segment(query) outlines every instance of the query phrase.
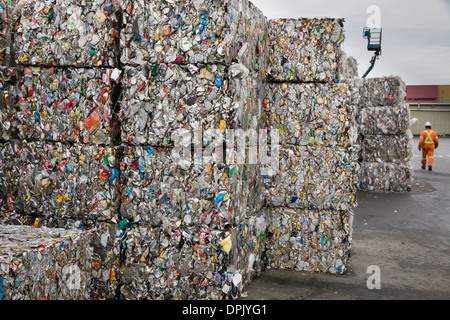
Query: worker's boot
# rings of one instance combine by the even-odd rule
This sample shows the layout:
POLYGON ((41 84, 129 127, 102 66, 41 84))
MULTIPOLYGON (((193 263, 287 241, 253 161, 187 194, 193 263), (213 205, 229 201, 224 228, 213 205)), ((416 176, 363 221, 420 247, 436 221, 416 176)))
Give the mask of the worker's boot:
POLYGON ((428 170, 431 171, 432 171, 432 166, 428 166, 428 170))
POLYGON ((420 167, 424 170, 426 169, 425 166, 420 167))

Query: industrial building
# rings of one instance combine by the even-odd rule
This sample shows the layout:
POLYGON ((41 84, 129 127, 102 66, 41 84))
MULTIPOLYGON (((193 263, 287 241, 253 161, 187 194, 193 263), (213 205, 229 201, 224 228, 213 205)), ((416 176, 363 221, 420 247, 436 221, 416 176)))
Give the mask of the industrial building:
POLYGON ((415 118, 419 120, 411 126, 411 130, 414 135, 419 135, 427 121, 431 122, 433 126, 432 128, 440 135, 450 135, 450 85, 408 85, 406 91, 407 91, 407 95, 406 99, 410 109, 411 119, 415 118))

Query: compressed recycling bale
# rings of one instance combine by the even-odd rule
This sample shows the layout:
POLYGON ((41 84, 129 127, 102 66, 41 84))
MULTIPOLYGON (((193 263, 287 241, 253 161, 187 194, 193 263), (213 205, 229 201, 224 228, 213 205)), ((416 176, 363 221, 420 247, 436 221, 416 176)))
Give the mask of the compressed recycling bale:
POLYGON ((118 65, 119 50, 118 45, 119 36, 118 21, 116 15, 117 8, 111 0, 98 1, 66 0, 54 2, 39 0, 19 0, 15 6, 16 28, 14 35, 14 53, 17 64, 56 66, 107 66, 114 67, 118 65))
POLYGON ((121 196, 121 216, 131 222, 140 222, 152 224, 158 224, 171 219, 178 219, 179 223, 189 226, 198 226, 203 223, 214 229, 222 229, 237 225, 244 218, 251 213, 255 213, 260 204, 253 205, 255 200, 250 197, 257 192, 251 189, 260 182, 256 166, 246 172, 243 165, 238 167, 236 163, 226 164, 223 157, 223 149, 219 148, 211 151, 200 149, 195 149, 193 154, 185 154, 180 157, 175 149, 146 146, 126 146, 120 166, 121 196), (241 182, 244 177, 248 180, 241 182))
POLYGON ((340 72, 341 44, 345 38, 343 26, 344 19, 324 18, 308 18, 288 19, 282 18, 269 21, 268 60, 267 72, 268 80, 272 81, 293 82, 336 82, 339 78, 340 72))
POLYGON ((360 103, 361 107, 368 107, 391 106, 403 105, 405 103, 406 93, 406 83, 398 76, 384 76, 386 77, 370 78, 358 79, 354 82, 361 82, 358 86, 360 89, 360 103))
POLYGON ((16 70, 17 83, 8 86, 2 90, 3 99, 0 106, 0 118, 2 125, 2 136, 3 140, 16 139, 29 139, 45 141, 53 141, 102 144, 107 145, 113 141, 112 137, 118 134, 113 119, 115 104, 113 103, 118 93, 116 82, 112 79, 118 71, 117 69, 81 68, 53 68, 25 67, 16 70))
POLYGON ((220 293, 217 285, 226 274, 224 268, 228 255, 220 249, 220 243, 231 231, 210 230, 208 226, 203 226, 199 231, 192 227, 183 227, 172 219, 169 224, 152 225, 144 224, 129 227, 124 238, 125 256, 123 263, 124 267, 120 277, 121 283, 120 291, 122 299, 149 299, 153 300, 172 299, 205 299, 208 295, 214 295, 212 299, 218 299, 220 293))
POLYGON ((262 255, 269 222, 266 214, 261 214, 242 221, 240 225, 227 230, 212 229, 204 223, 199 229, 179 223, 175 217, 165 223, 154 225, 144 223, 136 224, 131 224, 126 228, 122 239, 124 251, 120 278, 121 282, 120 293, 120 298, 132 300, 141 299, 233 299, 239 297, 247 284, 263 267, 262 255))
MULTIPOLYGON (((207 209, 210 205, 206 200, 215 197, 211 205, 220 209, 218 215, 223 218, 234 226, 244 219, 254 215, 262 208, 263 198, 263 191, 260 165, 258 132, 262 123, 254 119, 250 122, 246 120, 240 124, 248 124, 247 129, 240 128, 236 130, 230 129, 224 131, 225 141, 214 139, 214 133, 206 131, 213 137, 213 141, 208 141, 205 133, 203 137, 203 143, 194 143, 194 169, 189 181, 189 190, 186 194, 189 202, 188 207, 195 213, 196 209, 208 222, 218 210, 207 209), (208 175, 209 171, 213 172, 213 180, 208 175), (208 142, 206 147, 200 148, 206 141, 208 142), (209 216, 204 215, 204 212, 210 212, 209 216), (222 201, 218 204, 218 199, 222 201)), ((219 219, 219 226, 223 225, 219 219)), ((244 107, 245 113, 248 109, 244 107)), ((250 103, 246 106, 250 108, 250 103)))
POLYGON ((221 116, 220 111, 225 113, 231 109, 231 101, 226 94, 228 87, 228 80, 224 78, 225 71, 223 66, 213 66, 199 68, 193 65, 188 66, 168 65, 156 65, 150 70, 143 67, 138 69, 132 68, 126 68, 123 81, 126 85, 124 89, 120 118, 122 124, 121 141, 136 144, 166 145, 171 143, 171 135, 174 130, 187 126, 193 122, 200 121, 205 118, 212 122, 220 122, 221 116), (153 76, 149 80, 149 71, 153 76))
POLYGON ((206 1, 202 0, 174 1, 157 0, 159 1, 143 1, 123 2, 121 6, 124 11, 123 18, 123 28, 120 35, 121 63, 128 65, 141 65, 147 63, 153 64, 157 62, 169 64, 220 64, 229 65, 233 62, 241 63, 250 69, 263 73, 266 61, 267 41, 267 20, 260 10, 247 0, 206 1))
POLYGON ((120 62, 125 65, 133 64, 133 65, 147 63, 144 59, 149 58, 152 50, 148 38, 149 26, 148 22, 149 18, 149 14, 146 7, 148 1, 144 0, 128 1, 121 1, 119 5, 122 12, 122 17, 120 33, 120 62))
POLYGON ((255 122, 261 117, 262 103, 264 88, 263 79, 251 76, 248 69, 244 65, 236 64, 229 67, 217 65, 202 66, 198 67, 192 64, 187 66, 159 64, 155 64, 150 71, 146 66, 136 67, 126 67, 122 80, 124 86, 119 117, 121 124, 121 141, 127 143, 135 145, 169 146, 174 144, 173 134, 180 129, 188 129, 193 137, 200 128, 204 137, 204 145, 208 144, 208 136, 216 136, 228 128, 247 128, 251 121, 255 122))
POLYGON ((185 209, 186 198, 185 194, 187 189, 186 178, 187 174, 176 162, 172 155, 171 149, 136 146, 124 146, 123 157, 120 164, 121 206, 120 210, 122 217, 132 222, 139 222, 153 224, 159 224, 166 217, 166 213, 173 217, 180 217, 185 209))
POLYGON ((360 109, 364 107, 363 101, 361 97, 362 90, 361 88, 364 84, 365 79, 357 78, 359 77, 348 78, 341 76, 339 83, 346 85, 349 89, 350 93, 348 101, 348 105, 352 105, 357 107, 355 112, 357 117, 360 110, 360 109))
POLYGON ((80 300, 89 299, 89 287, 91 266, 92 248, 89 244, 89 233, 78 230, 70 230, 55 228, 36 228, 25 226, 0 225, 0 299, 5 300, 80 300))
POLYGON ((231 13, 232 30, 236 31, 232 34, 231 43, 229 37, 226 45, 231 47, 230 54, 231 61, 242 64, 248 68, 251 72, 255 72, 256 74, 265 76, 267 67, 268 57, 268 32, 269 22, 260 9, 255 6, 251 1, 233 0, 229 2, 228 9, 231 13))
POLYGON ((379 161, 401 163, 411 160, 413 144, 413 137, 412 133, 408 128, 407 133, 398 135, 369 135, 364 137, 361 144, 361 162, 375 162, 379 161))
POLYGON ((260 10, 250 1, 248 1, 248 8, 247 12, 239 22, 237 37, 232 41, 239 46, 235 50, 236 58, 232 59, 246 66, 250 70, 265 76, 268 64, 268 35, 269 21, 260 10))
POLYGON ((96 222, 114 220, 118 203, 116 187, 119 179, 118 161, 115 148, 90 145, 74 145, 59 143, 49 143, 20 140, 2 143, 0 147, 1 158, 0 165, 2 188, 7 200, 2 206, 1 210, 4 221, 19 223, 24 220, 35 223, 39 218, 39 224, 51 227, 77 228, 82 227, 92 227, 96 222))
POLYGON ((280 269, 290 269, 302 271, 328 272, 334 274, 343 274, 348 271, 352 237, 353 211, 341 211, 310 209, 298 209, 279 207, 281 208, 270 208, 270 223, 266 246, 267 268, 280 269))
MULTIPOLYGON (((228 174, 229 181, 228 182, 232 205, 232 211, 239 217, 238 221, 242 221, 243 218, 253 215, 262 209, 264 193, 263 190, 261 170, 261 159, 260 155, 267 143, 261 147, 261 134, 265 132, 262 102, 263 102, 266 86, 256 90, 248 84, 252 84, 243 80, 240 85, 236 82, 235 84, 236 88, 241 88, 241 92, 235 95, 236 100, 240 105, 238 109, 240 113, 235 117, 236 121, 231 125, 231 129, 225 130, 224 144, 225 150, 225 161, 229 169, 228 174)), ((204 145, 206 139, 204 134, 204 145)))
POLYGON ((267 119, 267 126, 272 130, 279 130, 280 144, 309 145, 317 145, 323 147, 350 147, 356 142, 357 134, 357 107, 351 103, 352 93, 350 86, 346 84, 331 84, 309 83, 305 84, 289 83, 271 83, 268 87, 264 107, 267 119))
MULTIPOLYGON (((199 131, 198 126, 191 125, 191 127, 198 129, 193 130, 195 136, 202 136, 202 142, 194 137, 194 143, 203 145, 205 147, 218 142, 224 140, 226 145, 231 146, 229 149, 245 148, 250 147, 250 140, 254 148, 257 144, 258 132, 264 128, 263 102, 268 88, 264 78, 248 71, 242 64, 233 64, 228 68, 229 86, 229 95, 232 107, 227 116, 222 115, 222 119, 227 119, 214 124, 207 121, 202 121, 202 126, 199 131)), ((249 160, 248 155, 244 162, 249 160)))
POLYGON ((265 177, 265 193, 267 205, 277 207, 304 208, 348 211, 356 205, 356 185, 358 181, 358 152, 352 149, 334 148, 325 148, 288 145, 279 147, 277 163, 270 163, 264 167, 276 167, 272 174, 265 177))
POLYGON ((390 135, 405 134, 409 128, 410 113, 408 104, 403 103, 395 106, 364 107, 359 112, 359 131, 363 136, 368 135, 390 135))
POLYGON ((385 162, 380 161, 376 162, 360 162, 360 169, 358 173, 358 188, 362 190, 384 192, 399 192, 410 191, 413 180, 412 173, 412 167, 410 161, 396 163, 394 162, 385 162))

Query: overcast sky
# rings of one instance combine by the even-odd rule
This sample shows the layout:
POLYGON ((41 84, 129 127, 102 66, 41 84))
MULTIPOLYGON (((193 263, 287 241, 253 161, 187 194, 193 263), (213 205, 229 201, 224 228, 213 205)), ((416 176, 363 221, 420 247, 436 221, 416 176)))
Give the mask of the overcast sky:
POLYGON ((380 21, 382 29, 382 54, 367 78, 383 76, 398 75, 409 85, 435 85, 450 84, 450 0, 350 0, 251 0, 269 19, 273 18, 328 17, 345 19, 344 25, 346 38, 343 45, 344 51, 358 61, 359 77, 368 69, 373 52, 367 51, 367 40, 362 38, 362 29, 369 24, 368 19, 373 16, 373 12, 367 13, 368 6, 375 5, 380 8, 380 21))

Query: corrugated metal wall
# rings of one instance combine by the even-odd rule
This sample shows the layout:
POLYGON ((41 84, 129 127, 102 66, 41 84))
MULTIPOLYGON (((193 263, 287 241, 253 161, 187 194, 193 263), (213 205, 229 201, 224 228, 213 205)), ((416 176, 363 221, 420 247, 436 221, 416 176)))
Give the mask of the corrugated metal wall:
POLYGON ((411 119, 415 118, 419 119, 415 124, 411 126, 411 130, 414 135, 419 135, 422 130, 424 130, 425 124, 427 121, 431 122, 433 130, 437 132, 438 135, 450 135, 450 104, 440 104, 428 105, 420 104, 420 109, 418 104, 409 104, 410 111, 410 115, 411 119))
POLYGON ((450 85, 438 85, 438 92, 437 99, 438 97, 438 102, 445 103, 450 103, 450 85))
POLYGON ((435 103, 439 101, 437 100, 438 96, 438 86, 436 85, 410 85, 406 87, 407 99, 411 101, 414 100, 414 102, 420 101, 421 102, 431 102, 435 103))
POLYGON ((434 130, 440 135, 450 135, 450 85, 415 85, 411 86, 407 86, 407 101, 409 104, 411 119, 416 118, 419 120, 411 126, 411 130, 414 135, 419 135, 422 130, 424 130, 424 126, 427 121, 431 122, 433 131, 434 130))

